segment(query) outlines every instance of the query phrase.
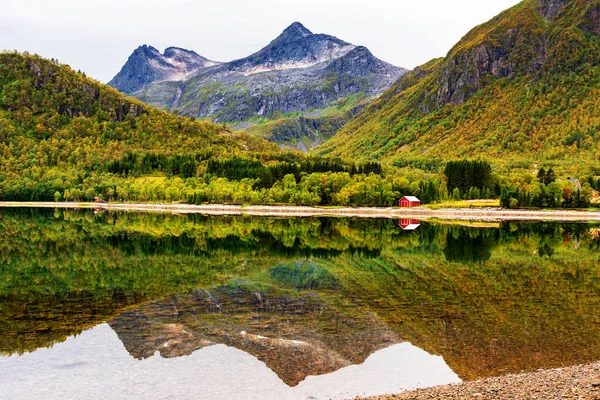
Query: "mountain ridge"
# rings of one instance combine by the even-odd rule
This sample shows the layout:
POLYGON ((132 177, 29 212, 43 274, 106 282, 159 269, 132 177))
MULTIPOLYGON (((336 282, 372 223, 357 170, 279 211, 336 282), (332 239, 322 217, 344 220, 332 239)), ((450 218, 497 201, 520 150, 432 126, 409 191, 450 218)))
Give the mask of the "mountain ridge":
POLYGON ((154 47, 144 44, 136 49, 128 59, 126 63, 120 71, 108 84, 127 94, 134 92, 153 82, 158 82, 167 80, 183 80, 192 73, 201 69, 221 64, 198 55, 196 52, 173 46, 166 48, 162 54, 154 47))
POLYGON ((237 71, 249 73, 265 72, 282 69, 305 68, 343 56, 356 47, 351 44, 332 36, 324 34, 314 34, 299 22, 294 22, 265 47, 247 57, 229 62, 230 71, 237 71), (253 71, 257 66, 264 66, 263 70, 253 71), (282 68, 277 66, 277 62, 284 63, 282 68))
MULTIPOLYGON (((328 34, 314 34, 299 22, 294 22, 266 46, 249 56, 228 62, 196 68, 181 79, 170 79, 147 62, 132 56, 119 73, 109 84, 152 105, 188 116, 207 118, 220 123, 227 123, 239 128, 270 120, 302 114, 312 117, 319 117, 325 109, 337 109, 339 101, 353 97, 358 103, 363 104, 378 96, 394 83, 407 70, 379 60, 365 46, 356 46, 328 34)), ((157 58, 156 51, 149 56, 157 58)), ((347 110, 336 110, 341 114, 347 110)), ((176 78, 182 75, 173 74, 176 78)))
POLYGON ((592 100, 600 91, 597 81, 600 61, 599 18, 600 2, 585 0, 525 0, 469 32, 442 58, 433 60, 406 74, 391 88, 346 125, 330 140, 316 150, 315 154, 383 160, 398 167, 434 168, 453 158, 485 156, 506 173, 515 166, 528 170, 538 164, 555 166, 565 171, 597 174, 592 164, 599 160, 598 107, 592 100))

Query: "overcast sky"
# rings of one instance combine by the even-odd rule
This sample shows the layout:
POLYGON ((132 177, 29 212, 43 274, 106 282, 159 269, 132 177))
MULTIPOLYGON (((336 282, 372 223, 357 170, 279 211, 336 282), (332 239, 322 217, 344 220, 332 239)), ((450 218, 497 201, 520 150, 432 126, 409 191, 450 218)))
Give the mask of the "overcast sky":
POLYGON ((135 48, 142 44, 149 44, 162 51, 168 46, 177 46, 193 50, 209 59, 227 61, 247 56, 266 45, 294 21, 300 21, 314 33, 327 33, 354 44, 367 46, 378 58, 399 66, 413 68, 433 58, 445 55, 454 43, 475 26, 488 20, 503 10, 517 4, 518 0, 321 0, 44 0, 2 0, 2 11, 0 15, 0 49, 27 51, 58 60, 84 72, 100 81, 107 82, 117 73, 135 48))

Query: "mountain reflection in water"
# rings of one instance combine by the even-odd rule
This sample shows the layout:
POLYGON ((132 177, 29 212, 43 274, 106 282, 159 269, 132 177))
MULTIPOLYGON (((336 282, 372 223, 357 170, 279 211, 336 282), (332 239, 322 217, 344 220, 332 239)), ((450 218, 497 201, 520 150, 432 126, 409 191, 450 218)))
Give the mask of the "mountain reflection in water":
POLYGON ((123 349, 117 337, 106 324, 102 324, 50 349, 42 349, 18 359, 14 357, 0 359, 0 369, 12 372, 0 382, 0 391, 9 398, 49 398, 64 399, 87 398, 128 398, 151 399, 161 398, 228 399, 234 398, 251 399, 344 399, 362 395, 372 395, 387 391, 396 391, 406 388, 423 387, 460 381, 446 365, 440 357, 433 356, 407 343, 392 346, 374 353, 362 364, 340 369, 330 374, 311 377, 294 387, 289 387, 258 359, 240 350, 223 345, 215 345, 203 348, 188 356, 165 359, 157 355, 141 361, 131 358, 123 349))
POLYGON ((0 210, 0 355, 0 366, 24 384, 1 383, 18 397, 19 390, 71 390, 49 381, 50 369, 100 374, 103 380, 81 377, 80 386, 92 390, 115 380, 134 398, 161 392, 158 371, 163 370, 163 379, 179 387, 175 392, 189 397, 189 390, 230 393, 246 386, 248 393, 294 396, 316 395, 336 397, 383 393, 409 387, 434 385, 459 378, 468 379, 589 362, 600 358, 600 237, 597 224, 517 223, 459 225, 422 222, 416 231, 404 231, 399 221, 328 218, 278 218, 182 216, 158 214, 32 210, 0 210), (185 369, 206 369, 206 377, 217 376, 230 385, 223 389, 209 379, 187 383, 185 369), (95 355, 83 338, 103 336, 95 350, 103 354, 81 358, 77 352, 95 355), (418 374, 418 364, 440 372, 437 376, 418 374), (116 356, 119 368, 98 367, 116 356), (128 389, 128 379, 144 383, 128 389), (236 370, 238 365, 249 365, 246 371, 236 370), (261 376, 251 384, 251 375, 261 376), (125 346, 127 361, 120 353, 125 346))
POLYGON ((217 344, 223 344, 240 349, 260 359, 288 385, 294 386, 310 375, 326 374, 353 364, 362 364, 373 352, 403 341, 368 308, 345 303, 343 298, 331 294, 325 299, 314 293, 304 293, 292 295, 284 291, 255 287, 247 282, 235 282, 230 285, 209 290, 197 290, 190 294, 182 294, 146 304, 134 310, 125 312, 108 322, 132 356, 139 359, 151 357, 158 351, 164 357, 176 357, 190 354, 201 348, 217 344))

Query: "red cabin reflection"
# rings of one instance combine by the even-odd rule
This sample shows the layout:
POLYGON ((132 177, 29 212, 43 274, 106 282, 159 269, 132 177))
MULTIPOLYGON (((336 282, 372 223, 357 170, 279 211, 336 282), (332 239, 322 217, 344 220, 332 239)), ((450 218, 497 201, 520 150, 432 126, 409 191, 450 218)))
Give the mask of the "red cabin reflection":
POLYGON ((400 219, 398 223, 399 227, 400 227, 404 230, 409 231, 416 230, 420 225, 421 220, 410 219, 406 218, 408 219, 400 219))

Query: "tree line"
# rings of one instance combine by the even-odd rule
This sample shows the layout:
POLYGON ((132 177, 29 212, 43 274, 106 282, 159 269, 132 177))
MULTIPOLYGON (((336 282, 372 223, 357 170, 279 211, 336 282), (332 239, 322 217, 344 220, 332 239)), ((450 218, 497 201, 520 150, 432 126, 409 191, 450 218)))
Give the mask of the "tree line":
POLYGON ((542 168, 537 172, 537 184, 530 185, 523 187, 508 187, 504 188, 501 194, 501 206, 508 208, 525 207, 548 208, 586 208, 590 207, 594 189, 600 187, 600 180, 593 177, 586 178, 581 186, 576 184, 569 179, 558 179, 552 168, 548 169, 542 168))
POLYGON ((500 194, 501 189, 497 181, 492 174, 492 168, 489 162, 484 160, 469 160, 466 159, 458 161, 451 161, 447 162, 444 170, 444 174, 446 181, 447 189, 452 198, 456 200, 465 199, 470 199, 491 198, 500 194))
POLYGON ((152 152, 139 156, 135 153, 126 153, 121 159, 111 161, 105 164, 104 171, 125 176, 134 175, 141 175, 159 171, 172 176, 179 176, 183 178, 189 178, 197 175, 199 163, 205 160, 209 160, 212 156, 212 152, 203 153, 175 155, 169 155, 152 152))
POLYGON ((382 175, 382 169, 380 164, 376 162, 358 163, 344 163, 339 160, 333 160, 316 158, 312 158, 296 160, 285 160, 272 165, 265 166, 258 160, 236 156, 231 158, 213 158, 208 160, 207 170, 207 174, 214 176, 226 178, 230 180, 239 180, 247 178, 255 180, 254 186, 257 188, 269 188, 289 174, 293 175, 296 181, 299 182, 303 174, 322 173, 330 172, 335 173, 347 172, 350 176, 361 175, 368 175, 372 173, 376 175, 382 175))

